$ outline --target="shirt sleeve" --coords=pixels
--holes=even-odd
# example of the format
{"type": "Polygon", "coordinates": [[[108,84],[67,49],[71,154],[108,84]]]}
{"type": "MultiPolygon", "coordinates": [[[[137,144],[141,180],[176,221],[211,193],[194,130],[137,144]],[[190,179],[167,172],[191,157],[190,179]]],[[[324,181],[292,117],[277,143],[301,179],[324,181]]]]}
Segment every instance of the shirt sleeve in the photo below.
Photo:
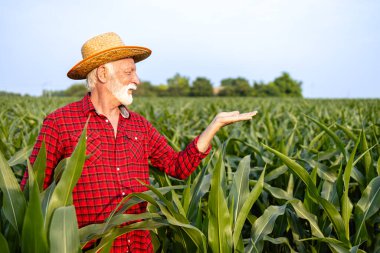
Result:
{"type": "Polygon", "coordinates": [[[198,136],[191,142],[187,146],[183,151],[177,152],[168,144],[166,138],[163,136],[148,122],[148,130],[149,146],[148,144],[149,152],[149,156],[152,166],[156,167],[163,171],[171,176],[181,179],[185,179],[195,170],[202,160],[204,158],[209,154],[211,150],[211,146],[203,153],[198,150],[197,146],[198,136]]]}
{"type": "MultiPolygon", "coordinates": [[[[61,148],[61,144],[59,138],[59,130],[53,117],[47,116],[44,121],[40,132],[38,136],[32,152],[30,157],[30,161],[33,166],[36,159],[41,146],[43,140],[45,141],[47,158],[46,163],[46,167],[44,183],[44,190],[52,182],[53,178],[53,173],[54,169],[58,163],[62,156],[61,148]]],[[[23,189],[27,182],[28,176],[28,171],[26,170],[21,183],[21,188],[23,189]]]]}

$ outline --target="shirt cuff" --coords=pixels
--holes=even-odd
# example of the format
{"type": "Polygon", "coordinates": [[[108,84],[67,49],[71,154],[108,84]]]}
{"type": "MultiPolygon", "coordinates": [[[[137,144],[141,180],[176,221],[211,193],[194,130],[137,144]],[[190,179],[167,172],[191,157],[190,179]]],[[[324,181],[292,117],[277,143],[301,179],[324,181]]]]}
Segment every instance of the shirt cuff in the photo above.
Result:
{"type": "Polygon", "coordinates": [[[190,146],[189,148],[189,152],[191,155],[195,155],[202,159],[206,157],[210,152],[212,148],[212,145],[209,145],[209,146],[205,152],[200,152],[198,149],[197,144],[199,137],[198,135],[193,141],[190,146]]]}

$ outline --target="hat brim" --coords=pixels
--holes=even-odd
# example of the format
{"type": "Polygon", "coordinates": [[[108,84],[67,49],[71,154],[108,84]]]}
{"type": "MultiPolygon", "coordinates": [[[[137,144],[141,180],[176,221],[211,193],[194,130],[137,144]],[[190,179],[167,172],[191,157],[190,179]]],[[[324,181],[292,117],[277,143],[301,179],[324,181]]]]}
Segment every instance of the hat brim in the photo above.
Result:
{"type": "Polygon", "coordinates": [[[143,60],[150,56],[151,50],[147,48],[134,46],[123,46],[119,47],[115,47],[104,51],[99,52],[84,59],[78,63],[73,67],[71,69],[66,75],[70,78],[76,80],[86,79],[88,73],[89,73],[94,69],[100,66],[109,62],[120,60],[126,58],[133,58],[135,63],[143,60]]]}

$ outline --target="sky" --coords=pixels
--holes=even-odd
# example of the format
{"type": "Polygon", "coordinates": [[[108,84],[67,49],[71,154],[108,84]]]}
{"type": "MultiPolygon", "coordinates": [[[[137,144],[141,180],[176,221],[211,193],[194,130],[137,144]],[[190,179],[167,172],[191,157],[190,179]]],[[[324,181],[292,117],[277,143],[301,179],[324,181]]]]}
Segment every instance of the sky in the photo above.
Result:
{"type": "Polygon", "coordinates": [[[244,77],[251,82],[269,82],[287,71],[293,78],[302,82],[303,96],[309,98],[380,98],[380,1],[376,0],[196,0],[189,1],[173,0],[110,0],[106,1],[94,0],[0,0],[0,90],[40,96],[43,90],[62,90],[77,82],[66,77],[68,70],[82,59],[80,48],[86,40],[99,34],[112,31],[118,33],[126,45],[148,46],[152,51],[152,56],[136,65],[140,80],[161,84],[177,73],[189,77],[191,82],[197,77],[208,77],[216,88],[224,78],[244,77]]]}

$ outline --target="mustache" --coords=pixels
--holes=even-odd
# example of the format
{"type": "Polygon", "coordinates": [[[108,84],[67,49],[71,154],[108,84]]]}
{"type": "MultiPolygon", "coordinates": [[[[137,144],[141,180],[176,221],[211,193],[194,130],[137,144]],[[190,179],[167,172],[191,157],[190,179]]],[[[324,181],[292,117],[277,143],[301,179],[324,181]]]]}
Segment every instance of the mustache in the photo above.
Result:
{"type": "Polygon", "coordinates": [[[131,83],[127,85],[126,88],[128,90],[133,89],[131,90],[136,90],[137,88],[137,86],[135,84],[131,83]]]}

